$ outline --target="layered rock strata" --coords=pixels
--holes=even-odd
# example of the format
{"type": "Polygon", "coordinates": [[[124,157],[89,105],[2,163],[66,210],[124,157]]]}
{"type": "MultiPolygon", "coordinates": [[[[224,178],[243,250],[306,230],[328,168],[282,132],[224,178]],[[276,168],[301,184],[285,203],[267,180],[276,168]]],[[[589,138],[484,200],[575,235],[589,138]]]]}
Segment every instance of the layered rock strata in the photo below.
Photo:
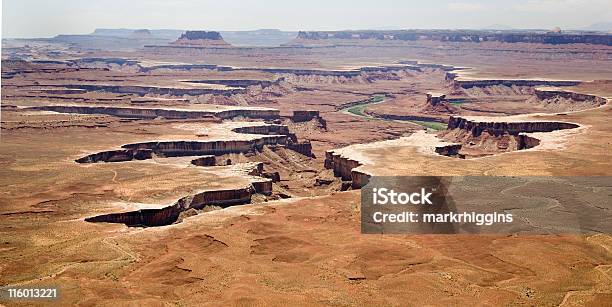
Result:
{"type": "Polygon", "coordinates": [[[79,163],[94,163],[99,161],[114,162],[120,162],[136,160],[144,160],[152,158],[153,151],[149,149],[123,149],[117,150],[105,151],[93,154],[74,160],[79,163]]]}
{"type": "Polygon", "coordinates": [[[330,151],[326,151],[326,156],[324,164],[325,168],[332,169],[335,177],[339,177],[344,181],[350,181],[352,188],[357,189],[361,188],[367,181],[369,175],[353,170],[362,165],[359,161],[344,156],[340,153],[335,152],[332,150],[328,150],[330,151]]]}
{"type": "Polygon", "coordinates": [[[607,103],[607,98],[601,97],[595,95],[575,92],[561,89],[553,88],[535,88],[534,91],[535,95],[541,100],[553,99],[559,97],[581,102],[588,101],[592,101],[595,106],[599,106],[603,105],[607,103]]]}
{"type": "Polygon", "coordinates": [[[182,198],[172,205],[158,209],[143,209],[135,211],[120,213],[115,213],[86,218],[85,221],[92,222],[122,223],[131,226],[159,226],[168,225],[174,223],[178,220],[180,213],[192,208],[195,209],[201,209],[207,206],[218,206],[224,208],[229,206],[245,204],[250,202],[254,189],[252,186],[243,188],[226,190],[205,191],[190,195],[182,198]]]}
{"type": "Polygon", "coordinates": [[[274,109],[258,109],[252,108],[219,110],[211,111],[205,111],[182,109],[168,109],[121,107],[99,106],[70,106],[50,105],[48,106],[42,106],[30,107],[27,109],[50,111],[65,113],[92,114],[102,114],[122,117],[152,119],[159,117],[171,119],[200,119],[207,118],[212,119],[216,118],[225,119],[231,119],[237,117],[244,117],[258,119],[268,119],[266,120],[276,119],[280,117],[279,111],[274,109]]]}
{"type": "Polygon", "coordinates": [[[554,80],[546,80],[524,79],[485,79],[481,80],[477,79],[455,79],[454,81],[456,85],[462,88],[467,89],[474,87],[504,86],[512,87],[513,86],[524,86],[528,87],[541,86],[575,86],[580,84],[580,81],[554,80]]]}
{"type": "MultiPolygon", "coordinates": [[[[162,141],[142,142],[122,145],[123,150],[113,150],[94,153],[78,159],[74,161],[81,163],[114,162],[130,161],[135,159],[142,160],[151,158],[153,154],[160,157],[201,156],[218,156],[226,154],[239,153],[245,153],[261,151],[266,145],[283,146],[306,156],[313,157],[312,146],[309,141],[299,142],[295,134],[290,132],[287,126],[272,124],[265,125],[237,127],[231,130],[234,132],[248,134],[263,135],[246,140],[226,140],[204,141],[162,141]]],[[[202,163],[207,163],[196,158],[191,164],[202,163]]]]}
{"type": "Polygon", "coordinates": [[[578,128],[579,125],[565,122],[543,121],[510,121],[504,122],[503,118],[487,121],[484,119],[479,121],[466,118],[451,116],[448,123],[447,130],[458,129],[468,131],[475,137],[480,136],[485,131],[492,135],[499,136],[505,134],[518,135],[521,133],[544,132],[549,132],[557,130],[578,128]]]}

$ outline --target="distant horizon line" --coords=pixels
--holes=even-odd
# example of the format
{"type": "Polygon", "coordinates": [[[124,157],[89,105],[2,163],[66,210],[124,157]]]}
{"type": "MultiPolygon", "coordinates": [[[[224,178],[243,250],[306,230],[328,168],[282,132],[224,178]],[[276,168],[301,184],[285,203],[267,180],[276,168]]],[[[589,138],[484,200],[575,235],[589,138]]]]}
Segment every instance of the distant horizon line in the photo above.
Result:
{"type": "MultiPolygon", "coordinates": [[[[2,34],[2,39],[37,39],[52,38],[61,35],[92,35],[98,30],[123,30],[134,31],[138,30],[161,31],[202,31],[225,32],[242,32],[265,31],[275,31],[292,33],[305,32],[332,32],[355,31],[419,31],[434,30],[459,31],[463,30],[484,31],[550,31],[553,29],[541,28],[515,28],[511,27],[503,28],[486,27],[474,28],[400,28],[396,27],[384,28],[380,27],[374,28],[352,29],[324,30],[285,30],[278,28],[264,28],[233,30],[196,29],[164,28],[148,28],[136,27],[132,28],[124,27],[113,28],[107,27],[98,27],[87,33],[60,33],[50,36],[15,37],[5,37],[2,34]]],[[[607,33],[612,34],[610,30],[589,30],[587,26],[580,28],[561,28],[561,31],[571,31],[592,32],[607,33]]],[[[503,27],[503,25],[498,26],[503,27]]]]}

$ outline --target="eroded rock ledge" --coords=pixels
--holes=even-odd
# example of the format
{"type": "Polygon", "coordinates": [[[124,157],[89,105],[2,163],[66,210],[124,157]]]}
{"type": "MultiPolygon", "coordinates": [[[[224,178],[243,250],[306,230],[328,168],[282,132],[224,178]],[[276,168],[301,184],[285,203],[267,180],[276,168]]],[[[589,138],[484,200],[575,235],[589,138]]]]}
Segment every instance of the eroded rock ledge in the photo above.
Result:
{"type": "Polygon", "coordinates": [[[563,89],[558,88],[542,87],[538,87],[534,89],[534,94],[541,100],[552,99],[558,97],[569,99],[576,101],[592,101],[597,106],[605,105],[608,99],[606,98],[590,94],[580,93],[563,89]]]}
{"type": "Polygon", "coordinates": [[[234,153],[246,153],[260,151],[267,145],[282,146],[307,156],[314,157],[311,144],[307,141],[299,142],[296,136],[289,131],[288,127],[284,125],[266,124],[267,125],[237,127],[231,130],[234,132],[258,135],[264,135],[246,140],[226,140],[204,141],[186,141],[182,140],[174,141],[161,141],[143,142],[121,145],[122,149],[105,151],[91,154],[75,160],[79,163],[120,162],[151,159],[155,155],[161,157],[198,156],[212,155],[216,156],[234,153]]]}
{"type": "MultiPolygon", "coordinates": [[[[529,87],[540,86],[575,86],[580,84],[580,81],[562,80],[553,80],[519,79],[488,79],[484,80],[474,79],[463,79],[459,78],[454,80],[455,84],[460,87],[467,89],[474,87],[502,86],[506,86],[510,87],[515,86],[525,86],[529,87]]],[[[457,75],[448,75],[446,79],[453,79],[457,75]]]]}
{"type": "MultiPolygon", "coordinates": [[[[149,227],[169,225],[180,221],[181,214],[190,209],[197,210],[201,210],[208,206],[224,208],[231,206],[247,204],[251,202],[251,196],[257,192],[269,196],[272,192],[272,179],[260,177],[254,177],[250,185],[241,188],[203,191],[178,199],[174,204],[162,208],[142,209],[128,212],[105,214],[87,218],[84,221],[93,222],[122,223],[131,227],[135,226],[140,227],[149,227]]],[[[263,163],[256,163],[253,168],[249,171],[249,175],[256,176],[262,176],[263,163]]]]}
{"type": "MultiPolygon", "coordinates": [[[[380,146],[406,146],[418,148],[418,155],[440,155],[462,159],[479,157],[513,151],[534,148],[542,143],[538,133],[543,133],[578,128],[577,124],[567,122],[545,121],[539,121],[527,116],[517,117],[472,117],[466,118],[450,116],[448,125],[448,129],[436,135],[420,131],[409,137],[404,137],[400,139],[348,147],[338,150],[331,150],[326,152],[325,167],[333,170],[335,176],[350,182],[353,189],[358,189],[366,184],[371,175],[364,171],[364,164],[371,166],[374,162],[360,155],[361,150],[374,149],[380,146]]],[[[561,134],[555,137],[563,137],[561,134]]]]}
{"type": "Polygon", "coordinates": [[[367,181],[370,176],[364,173],[354,170],[363,164],[358,161],[344,156],[340,153],[335,152],[332,150],[328,150],[330,151],[326,151],[326,156],[324,164],[325,168],[332,169],[335,177],[340,177],[344,181],[350,181],[352,189],[358,189],[362,187],[367,181]]]}
{"type": "Polygon", "coordinates": [[[507,133],[513,135],[518,135],[521,133],[544,132],[549,132],[557,130],[578,128],[579,125],[565,122],[547,121],[504,121],[504,118],[497,118],[491,117],[489,121],[484,118],[479,120],[461,117],[450,116],[447,128],[447,130],[460,129],[468,131],[474,136],[479,136],[485,131],[492,135],[499,136],[507,133]]]}
{"type": "Polygon", "coordinates": [[[72,106],[51,105],[47,106],[43,106],[29,107],[29,109],[36,110],[51,111],[63,113],[94,114],[102,114],[122,117],[152,119],[159,117],[171,119],[197,119],[208,118],[231,119],[237,117],[242,117],[258,119],[276,119],[280,117],[279,111],[274,109],[258,109],[254,108],[234,109],[207,111],[183,109],[145,108],[123,107],[99,106],[72,106]]]}

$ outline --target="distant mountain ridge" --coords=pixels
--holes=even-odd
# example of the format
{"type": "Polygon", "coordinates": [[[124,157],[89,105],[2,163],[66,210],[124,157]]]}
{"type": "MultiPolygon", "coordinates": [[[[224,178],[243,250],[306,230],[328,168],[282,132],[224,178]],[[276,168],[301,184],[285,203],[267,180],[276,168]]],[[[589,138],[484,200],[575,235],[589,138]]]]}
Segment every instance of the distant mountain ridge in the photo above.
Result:
{"type": "MultiPolygon", "coordinates": [[[[233,45],[238,46],[278,46],[288,42],[295,38],[299,32],[289,31],[283,31],[276,29],[257,29],[259,30],[239,31],[219,31],[224,40],[233,45]]],[[[157,30],[149,30],[153,38],[164,39],[170,41],[174,41],[188,30],[172,29],[161,29],[157,30]]],[[[124,37],[130,37],[136,29],[118,28],[120,29],[110,29],[100,28],[102,29],[97,29],[89,35],[101,36],[124,37]]]]}
{"type": "Polygon", "coordinates": [[[612,32],[612,22],[596,22],[598,23],[594,23],[586,27],[582,28],[581,28],[578,30],[595,31],[608,32],[612,32]]]}

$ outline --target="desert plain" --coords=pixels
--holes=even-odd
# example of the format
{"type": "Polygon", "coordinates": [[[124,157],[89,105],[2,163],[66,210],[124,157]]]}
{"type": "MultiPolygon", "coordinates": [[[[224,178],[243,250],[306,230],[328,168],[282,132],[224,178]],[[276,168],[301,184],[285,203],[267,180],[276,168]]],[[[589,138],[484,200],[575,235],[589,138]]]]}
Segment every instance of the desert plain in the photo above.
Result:
{"type": "Polygon", "coordinates": [[[539,40],[541,33],[523,41],[444,39],[435,34],[417,39],[399,39],[397,34],[303,32],[279,46],[240,46],[226,42],[218,32],[189,31],[167,42],[144,29],[125,34],[64,37],[47,40],[3,40],[0,153],[0,286],[58,286],[61,294],[57,301],[4,301],[0,304],[123,305],[378,305],[382,306],[463,305],[600,306],[612,304],[612,237],[607,234],[360,234],[360,189],[370,176],[612,176],[612,107],[612,48],[609,34],[581,41],[539,40]]]}

